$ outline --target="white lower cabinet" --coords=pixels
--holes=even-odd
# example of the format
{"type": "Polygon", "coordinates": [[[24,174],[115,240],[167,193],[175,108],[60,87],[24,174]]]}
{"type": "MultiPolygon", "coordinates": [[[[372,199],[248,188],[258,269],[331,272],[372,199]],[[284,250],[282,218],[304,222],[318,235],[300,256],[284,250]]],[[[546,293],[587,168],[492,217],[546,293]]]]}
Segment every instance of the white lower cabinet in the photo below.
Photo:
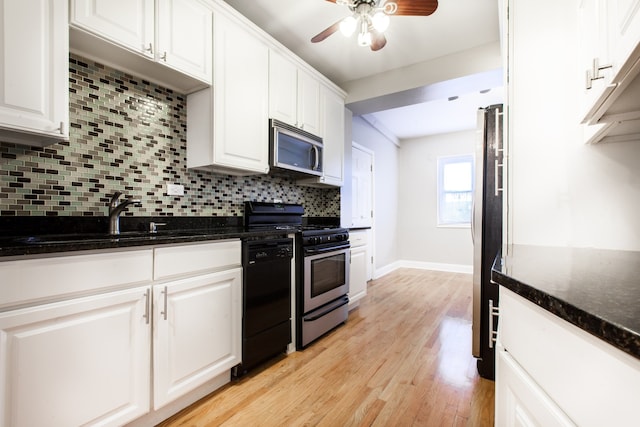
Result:
{"type": "Polygon", "coordinates": [[[128,250],[104,251],[10,261],[0,261],[0,426],[22,427],[43,426],[119,426],[132,422],[141,425],[153,425],[214,390],[230,380],[230,368],[241,362],[241,331],[242,291],[241,244],[238,239],[213,242],[128,250]]]}
{"type": "Polygon", "coordinates": [[[640,360],[620,350],[501,286],[500,291],[500,314],[496,365],[495,426],[577,426],[588,427],[638,425],[637,404],[640,400],[640,360]]]}
{"type": "Polygon", "coordinates": [[[359,300],[365,297],[367,293],[367,283],[370,278],[369,271],[370,265],[370,260],[368,238],[368,230],[350,230],[351,256],[349,291],[350,307],[355,307],[359,304],[359,300]]]}
{"type": "Polygon", "coordinates": [[[13,427],[54,426],[66,427],[84,425],[117,426],[132,420],[148,412],[150,399],[149,379],[150,343],[150,285],[130,289],[9,311],[0,314],[0,393],[2,405],[0,409],[0,425],[13,427]]]}
{"type": "Polygon", "coordinates": [[[496,407],[495,426],[512,426],[533,427],[537,426],[552,427],[567,427],[575,425],[518,364],[505,349],[499,349],[496,355],[498,368],[496,374],[496,401],[501,402],[496,407]]]}
{"type": "Polygon", "coordinates": [[[230,369],[241,361],[241,268],[234,269],[178,280],[154,286],[154,365],[154,409],[159,408],[230,369]]]}

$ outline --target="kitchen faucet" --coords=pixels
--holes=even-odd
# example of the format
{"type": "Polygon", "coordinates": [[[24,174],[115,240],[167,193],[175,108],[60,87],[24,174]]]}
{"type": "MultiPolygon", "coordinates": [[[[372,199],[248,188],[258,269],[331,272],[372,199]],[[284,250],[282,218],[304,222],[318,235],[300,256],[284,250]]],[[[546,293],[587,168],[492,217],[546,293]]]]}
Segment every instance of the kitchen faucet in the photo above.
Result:
{"type": "Polygon", "coordinates": [[[119,198],[122,194],[122,192],[116,191],[112,197],[109,204],[109,234],[116,235],[120,234],[119,223],[120,215],[122,211],[128,207],[128,205],[132,204],[137,207],[142,207],[141,200],[137,199],[126,199],[123,203],[119,203],[119,198]]]}

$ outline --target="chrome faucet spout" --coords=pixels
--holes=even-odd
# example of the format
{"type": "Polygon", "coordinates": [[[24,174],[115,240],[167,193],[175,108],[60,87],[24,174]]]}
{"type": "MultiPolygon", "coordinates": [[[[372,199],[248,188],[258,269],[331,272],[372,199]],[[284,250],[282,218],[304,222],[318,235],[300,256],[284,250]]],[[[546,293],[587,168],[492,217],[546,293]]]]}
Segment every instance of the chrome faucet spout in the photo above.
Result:
{"type": "Polygon", "coordinates": [[[142,205],[140,199],[127,199],[120,203],[119,202],[119,197],[123,194],[117,190],[112,197],[109,204],[109,234],[116,235],[120,234],[119,223],[120,215],[129,205],[133,205],[137,207],[141,207],[142,205]]]}

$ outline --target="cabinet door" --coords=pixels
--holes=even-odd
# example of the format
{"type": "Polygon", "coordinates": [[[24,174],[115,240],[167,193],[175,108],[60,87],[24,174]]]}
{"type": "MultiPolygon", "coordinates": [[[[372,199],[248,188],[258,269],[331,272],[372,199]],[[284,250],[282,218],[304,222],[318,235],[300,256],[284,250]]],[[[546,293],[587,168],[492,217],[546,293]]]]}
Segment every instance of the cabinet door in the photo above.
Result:
{"type": "Polygon", "coordinates": [[[270,117],[284,122],[293,126],[297,126],[297,69],[295,65],[284,57],[271,49],[269,53],[269,111],[270,117]]]}
{"type": "Polygon", "coordinates": [[[43,0],[0,0],[0,15],[2,19],[2,26],[0,30],[0,136],[6,141],[36,145],[42,145],[68,139],[68,18],[66,2],[43,0]]]}
{"type": "Polygon", "coordinates": [[[298,76],[297,80],[298,84],[297,109],[297,126],[301,129],[318,136],[322,137],[321,111],[320,82],[310,74],[298,69],[298,76]]]}
{"type": "Polygon", "coordinates": [[[159,408],[221,374],[229,370],[241,361],[241,268],[189,278],[154,286],[154,409],[159,408]]]}
{"type": "Polygon", "coordinates": [[[209,83],[212,81],[212,14],[211,10],[199,2],[192,0],[159,0],[158,5],[157,17],[158,27],[158,36],[156,58],[167,65],[179,71],[193,76],[209,83]]]}
{"type": "Polygon", "coordinates": [[[350,302],[355,302],[362,298],[366,295],[367,287],[367,246],[356,247],[351,249],[350,281],[349,286],[350,286],[349,293],[350,302]]]}
{"type": "Polygon", "coordinates": [[[496,401],[495,422],[496,426],[512,426],[535,427],[539,426],[550,427],[567,427],[575,425],[567,416],[517,363],[506,350],[502,349],[496,353],[497,360],[496,377],[496,401]]]}
{"type": "Polygon", "coordinates": [[[19,427],[44,426],[121,425],[149,412],[150,352],[150,327],[149,323],[150,287],[132,289],[0,313],[0,382],[2,401],[0,425],[19,427]]]}
{"type": "Polygon", "coordinates": [[[213,146],[214,166],[263,173],[268,173],[268,47],[255,35],[242,28],[239,23],[220,13],[215,13],[214,18],[214,86],[213,90],[214,104],[214,137],[213,146]]]}
{"type": "Polygon", "coordinates": [[[324,148],[323,183],[338,186],[342,186],[343,182],[344,164],[344,112],[344,101],[342,97],[336,94],[324,86],[322,94],[324,116],[323,120],[324,126],[323,138],[324,148]]]}
{"type": "Polygon", "coordinates": [[[71,24],[77,27],[82,28],[112,42],[116,43],[133,51],[144,55],[153,58],[155,50],[154,39],[154,0],[72,0],[70,7],[71,24]]]}
{"type": "Polygon", "coordinates": [[[613,67],[599,69],[599,67],[612,65],[612,61],[608,31],[608,8],[606,0],[583,0],[580,4],[579,15],[581,54],[581,60],[584,82],[582,87],[583,91],[583,113],[583,117],[591,117],[596,107],[600,105],[599,99],[606,98],[615,88],[612,79],[614,72],[613,67]]]}
{"type": "MultiPolygon", "coordinates": [[[[640,0],[609,0],[607,3],[609,7],[609,28],[611,40],[613,41],[612,46],[614,60],[619,68],[629,57],[633,57],[632,52],[640,47],[640,0]]],[[[636,52],[635,57],[640,55],[636,52]]],[[[629,70],[623,70],[624,73],[629,70]]]]}

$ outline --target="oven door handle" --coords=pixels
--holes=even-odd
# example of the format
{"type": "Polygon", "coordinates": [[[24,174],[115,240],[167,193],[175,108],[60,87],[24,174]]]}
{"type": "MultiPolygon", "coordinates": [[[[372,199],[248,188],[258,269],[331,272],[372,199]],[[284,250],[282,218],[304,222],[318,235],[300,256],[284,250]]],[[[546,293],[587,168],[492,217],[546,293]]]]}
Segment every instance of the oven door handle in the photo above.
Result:
{"type": "Polygon", "coordinates": [[[325,309],[318,313],[313,312],[313,316],[303,317],[303,322],[309,322],[317,320],[322,317],[338,308],[343,306],[349,303],[348,295],[347,297],[346,295],[340,299],[340,300],[328,305],[325,309]]]}
{"type": "Polygon", "coordinates": [[[349,249],[351,244],[347,243],[342,245],[319,248],[305,248],[304,251],[305,256],[310,255],[321,254],[340,251],[341,250],[349,249]]]}

